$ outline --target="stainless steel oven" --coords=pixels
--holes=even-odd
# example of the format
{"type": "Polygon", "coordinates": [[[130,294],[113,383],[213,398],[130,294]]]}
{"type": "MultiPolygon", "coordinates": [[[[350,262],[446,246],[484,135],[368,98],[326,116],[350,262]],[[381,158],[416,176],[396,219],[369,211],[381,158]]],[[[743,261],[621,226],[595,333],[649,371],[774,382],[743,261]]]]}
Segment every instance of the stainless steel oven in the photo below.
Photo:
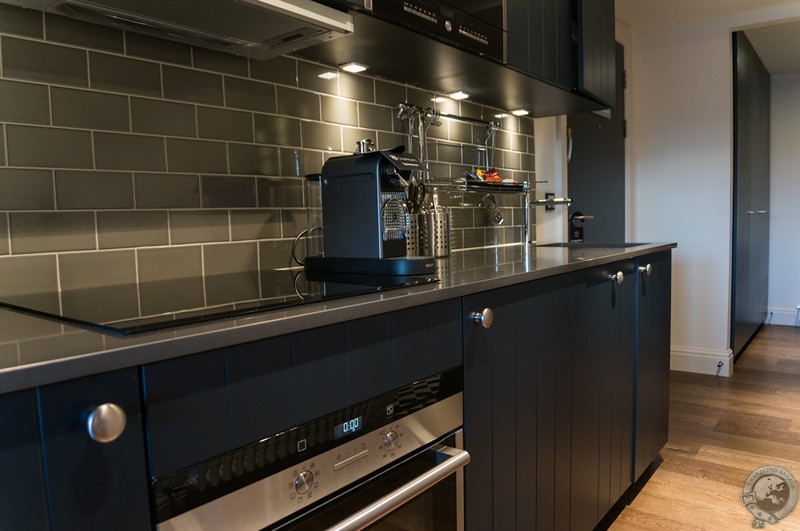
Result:
{"type": "Polygon", "coordinates": [[[462,395],[463,381],[460,369],[454,369],[286,431],[225,455],[154,480],[152,486],[159,530],[324,530],[384,529],[418,531],[463,530],[463,468],[471,459],[463,448],[461,430],[463,418],[462,395]]]}

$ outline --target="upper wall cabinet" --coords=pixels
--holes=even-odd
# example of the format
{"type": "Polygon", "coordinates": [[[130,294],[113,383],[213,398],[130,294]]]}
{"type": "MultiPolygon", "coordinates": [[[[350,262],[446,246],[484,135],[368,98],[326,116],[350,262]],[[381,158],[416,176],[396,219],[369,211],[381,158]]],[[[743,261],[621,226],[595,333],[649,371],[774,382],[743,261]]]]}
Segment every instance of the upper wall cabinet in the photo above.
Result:
{"type": "Polygon", "coordinates": [[[508,64],[512,67],[569,90],[585,95],[608,107],[613,107],[615,100],[615,24],[613,0],[507,0],[508,40],[508,64]]]}

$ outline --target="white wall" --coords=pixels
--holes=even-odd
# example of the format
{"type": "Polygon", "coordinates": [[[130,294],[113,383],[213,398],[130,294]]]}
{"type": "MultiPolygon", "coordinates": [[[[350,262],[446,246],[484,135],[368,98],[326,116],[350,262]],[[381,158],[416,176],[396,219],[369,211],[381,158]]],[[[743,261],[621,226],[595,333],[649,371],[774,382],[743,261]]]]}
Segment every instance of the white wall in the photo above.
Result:
{"type": "Polygon", "coordinates": [[[778,324],[800,326],[796,308],[800,303],[800,217],[797,212],[800,205],[800,128],[800,74],[772,76],[771,101],[772,110],[771,118],[770,252],[769,310],[773,315],[771,323],[778,324]]]}
{"type": "Polygon", "coordinates": [[[730,308],[732,167],[732,104],[731,31],[755,24],[800,16],[800,2],[778,8],[755,11],[696,24],[652,32],[632,32],[631,69],[628,74],[632,108],[629,125],[634,205],[631,236],[634,241],[677,241],[673,256],[672,369],[712,374],[731,375],[733,368],[729,346],[730,308]]]}

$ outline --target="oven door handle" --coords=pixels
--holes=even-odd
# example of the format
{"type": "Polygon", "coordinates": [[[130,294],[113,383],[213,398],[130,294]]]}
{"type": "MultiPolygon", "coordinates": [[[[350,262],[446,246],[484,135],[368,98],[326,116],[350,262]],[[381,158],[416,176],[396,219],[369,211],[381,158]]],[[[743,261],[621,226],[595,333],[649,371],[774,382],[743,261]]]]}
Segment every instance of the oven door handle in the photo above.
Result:
{"type": "Polygon", "coordinates": [[[433,449],[437,465],[428,471],[381,498],[357,513],[331,527],[326,531],[354,531],[361,530],[384,517],[407,502],[418,496],[439,482],[460,470],[470,462],[470,456],[467,451],[445,446],[440,446],[433,449]]]}

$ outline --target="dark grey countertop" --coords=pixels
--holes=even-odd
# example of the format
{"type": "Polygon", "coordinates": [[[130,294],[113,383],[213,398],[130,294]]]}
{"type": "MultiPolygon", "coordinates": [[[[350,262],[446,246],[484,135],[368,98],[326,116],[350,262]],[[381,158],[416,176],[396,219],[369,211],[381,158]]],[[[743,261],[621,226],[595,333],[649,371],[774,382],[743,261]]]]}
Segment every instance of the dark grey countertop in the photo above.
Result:
{"type": "Polygon", "coordinates": [[[253,341],[467,295],[674,248],[676,243],[601,245],[583,244],[563,246],[511,246],[454,252],[450,257],[436,260],[440,282],[250,315],[243,318],[231,318],[128,336],[110,335],[0,308],[0,394],[8,392],[253,341]]]}

